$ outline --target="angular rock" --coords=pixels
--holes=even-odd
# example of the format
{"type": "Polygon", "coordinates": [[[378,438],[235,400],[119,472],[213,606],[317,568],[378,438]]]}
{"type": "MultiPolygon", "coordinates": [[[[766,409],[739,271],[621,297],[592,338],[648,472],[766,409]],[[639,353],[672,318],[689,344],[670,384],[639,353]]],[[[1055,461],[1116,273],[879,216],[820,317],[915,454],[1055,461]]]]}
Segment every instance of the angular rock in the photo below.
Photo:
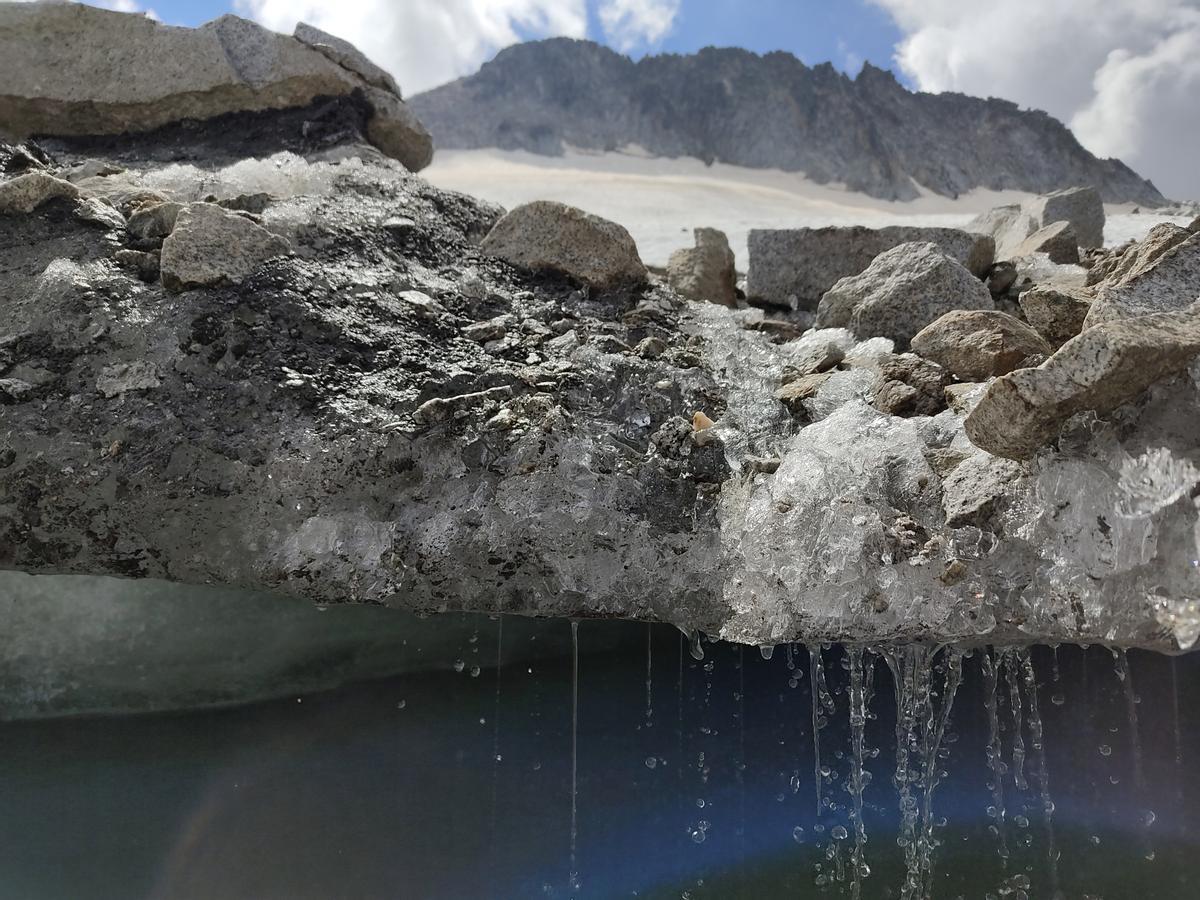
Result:
{"type": "Polygon", "coordinates": [[[965,228],[993,236],[996,246],[996,258],[1002,260],[1028,254],[1028,250],[1021,252],[1021,246],[1032,234],[1057,222],[1068,222],[1073,230],[1079,247],[1089,248],[1102,246],[1105,217],[1101,197],[1094,189],[1085,187],[1064,189],[1030,199],[1020,204],[1012,204],[994,208],[972,220],[965,228]]]}
{"type": "Polygon", "coordinates": [[[1098,288],[1096,299],[1090,308],[1084,324],[1085,329],[1108,321],[1160,312],[1185,309],[1200,298],[1200,233],[1172,246],[1146,264],[1137,266],[1117,282],[1106,282],[1098,288]]]}
{"type": "Polygon", "coordinates": [[[1018,462],[984,453],[974,453],[952,469],[942,482],[942,503],[948,527],[957,528],[968,526],[987,527],[997,508],[1013,482],[1025,474],[1024,467],[1018,462]]]}
{"type": "Polygon", "coordinates": [[[213,204],[192,203],[179,212],[174,229],[163,243],[160,265],[163,286],[173,291],[243,280],[268,259],[290,253],[291,247],[287,240],[234,213],[228,212],[213,204]]]}
{"type": "Polygon", "coordinates": [[[1040,228],[1019,244],[1012,255],[1016,257],[1027,256],[1036,253],[1046,253],[1052,262],[1060,264],[1076,264],[1080,262],[1078,240],[1070,223],[1065,221],[1058,221],[1040,228]]]}
{"type": "Polygon", "coordinates": [[[992,310],[956,310],[942,316],[912,338],[912,348],[916,353],[945,367],[962,381],[982,381],[994,376],[1003,375],[1026,364],[1031,357],[1038,357],[1037,363],[1052,352],[1052,348],[1039,333],[1009,314],[992,310]]]}
{"type": "Polygon", "coordinates": [[[44,203],[56,198],[74,198],[79,196],[79,190],[75,185],[42,172],[30,172],[0,183],[0,214],[27,214],[32,212],[44,203]]]}
{"type": "Polygon", "coordinates": [[[816,309],[823,295],[841,279],[862,273],[878,255],[903,243],[931,242],[981,278],[986,274],[994,256],[994,243],[988,236],[950,228],[896,226],[874,229],[859,226],[752,231],[749,235],[746,297],[761,304],[794,309],[816,309]]]}
{"type": "Polygon", "coordinates": [[[592,287],[603,290],[624,285],[638,285],[646,282],[648,274],[631,236],[622,226],[565,204],[551,201],[536,201],[516,208],[500,219],[480,244],[484,252],[530,271],[548,270],[565,273],[592,287]]]}
{"type": "Polygon", "coordinates": [[[1055,191],[1028,201],[1024,206],[1042,228],[1059,221],[1070,223],[1080,247],[1090,248],[1104,246],[1105,215],[1102,198],[1093,187],[1076,187],[1055,191]]]}
{"type": "Polygon", "coordinates": [[[4,77],[0,84],[0,121],[10,137],[112,134],[148,131],[181,119],[205,119],[232,112],[306,106],[318,97],[335,97],[361,90],[372,109],[366,134],[382,150],[415,172],[432,159],[432,139],[379,70],[346,43],[309,29],[302,34],[322,45],[317,49],[296,38],[274,33],[249,20],[227,14],[195,29],[164,25],[145,16],[113,12],[75,3],[6,3],[0,6],[0,46],[5,47],[4,77]]]}
{"type": "Polygon", "coordinates": [[[1077,413],[1089,410],[1103,416],[1140,395],[1154,383],[1182,372],[1200,352],[1200,303],[1180,312],[1157,313],[1103,323],[1090,328],[1065,344],[1038,368],[1020,369],[993,382],[965,422],[966,433],[975,445],[993,454],[1019,460],[1028,458],[1056,438],[1064,422],[1077,413]]]}
{"type": "Polygon", "coordinates": [[[125,217],[113,206],[107,202],[94,198],[79,200],[75,209],[75,214],[80,220],[104,229],[113,230],[124,228],[126,224],[125,217]]]}
{"type": "Polygon", "coordinates": [[[911,353],[899,354],[884,354],[877,359],[873,367],[879,372],[881,380],[872,397],[872,405],[881,411],[896,416],[933,416],[946,407],[944,391],[951,381],[951,374],[947,369],[911,353]]]}
{"type": "Polygon", "coordinates": [[[1046,287],[1035,287],[1020,294],[1018,301],[1022,312],[1032,328],[1044,338],[1052,348],[1056,348],[1080,333],[1092,302],[1091,298],[1046,287]]]}
{"type": "Polygon", "coordinates": [[[1106,282],[1117,283],[1146,271],[1166,252],[1189,238],[1193,232],[1172,223],[1160,223],[1153,227],[1141,241],[1130,243],[1110,251],[1105,251],[1103,256],[1095,260],[1088,274],[1087,282],[1089,286],[1106,282]]]}
{"type": "Polygon", "coordinates": [[[958,309],[993,309],[994,304],[990,293],[982,281],[932,243],[910,243],[900,245],[879,255],[862,274],[843,279],[825,294],[817,309],[816,328],[847,327],[859,337],[885,336],[903,347],[924,327],[945,313],[958,309]]]}
{"type": "Polygon", "coordinates": [[[184,205],[173,201],[142,206],[127,219],[126,228],[132,236],[143,242],[157,244],[163,241],[174,229],[178,216],[184,205]]]}
{"type": "Polygon", "coordinates": [[[856,342],[854,337],[846,328],[810,330],[795,340],[788,343],[782,352],[787,360],[785,369],[797,375],[805,375],[823,372],[839,364],[856,342]]]}
{"type": "Polygon", "coordinates": [[[776,399],[783,403],[793,415],[804,417],[808,414],[803,402],[814,397],[822,386],[828,381],[832,374],[828,372],[802,375],[790,381],[777,390],[775,394],[776,399]]]}
{"type": "Polygon", "coordinates": [[[667,269],[668,283],[682,296],[690,300],[711,302],[729,306],[736,306],[737,299],[735,259],[725,234],[714,228],[696,228],[694,232],[695,246],[674,251],[668,260],[667,269]]]}

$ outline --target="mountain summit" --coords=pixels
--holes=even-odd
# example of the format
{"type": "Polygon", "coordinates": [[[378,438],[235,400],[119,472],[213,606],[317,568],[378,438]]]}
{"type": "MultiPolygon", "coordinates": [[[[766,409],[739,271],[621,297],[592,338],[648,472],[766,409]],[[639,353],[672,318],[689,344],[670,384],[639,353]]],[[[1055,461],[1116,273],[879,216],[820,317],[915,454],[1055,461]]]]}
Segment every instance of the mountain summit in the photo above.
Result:
{"type": "Polygon", "coordinates": [[[785,51],[759,55],[745,50],[706,48],[693,55],[662,54],[635,61],[593,42],[556,37],[506,48],[476,74],[411,98],[410,103],[442,148],[498,147],[559,156],[567,146],[611,151],[633,145],[659,156],[686,156],[750,167],[801,171],[818,183],[842,182],[850,189],[888,200],[914,199],[922,187],[950,197],[975,188],[1020,190],[1039,193],[1081,184],[1095,185],[1106,201],[1159,205],[1167,202],[1153,184],[1116,159],[1100,160],[1083,148],[1066,126],[1042,111],[1024,110],[1006,100],[909,92],[891,73],[868,64],[852,79],[826,63],[811,68],[785,51]]]}

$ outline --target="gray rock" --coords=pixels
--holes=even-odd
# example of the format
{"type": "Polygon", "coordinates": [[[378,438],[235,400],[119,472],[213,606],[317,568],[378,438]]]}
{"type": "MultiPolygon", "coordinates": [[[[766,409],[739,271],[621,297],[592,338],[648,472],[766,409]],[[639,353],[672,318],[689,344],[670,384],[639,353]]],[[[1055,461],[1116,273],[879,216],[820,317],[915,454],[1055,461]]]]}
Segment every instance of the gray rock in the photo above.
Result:
{"type": "Polygon", "coordinates": [[[964,423],[972,443],[993,454],[1014,459],[1027,459],[1056,438],[1064,422],[1077,413],[1090,410],[1102,416],[1138,397],[1152,384],[1182,372],[1200,351],[1200,304],[1183,311],[1150,314],[1098,324],[1069,341],[1039,367],[1018,370],[994,381],[964,423]]]}
{"type": "Polygon", "coordinates": [[[142,391],[160,387],[161,379],[154,363],[141,360],[136,360],[131,362],[108,365],[100,371],[96,384],[97,391],[108,400],[132,391],[142,391]]]}
{"type": "Polygon", "coordinates": [[[1018,462],[984,453],[975,453],[966,458],[952,469],[942,482],[942,503],[947,525],[952,528],[971,526],[986,528],[1011,488],[1012,483],[1025,475],[1024,467],[1018,462]]]}
{"type": "Polygon", "coordinates": [[[562,272],[600,290],[621,286],[645,283],[649,275],[632,238],[622,226],[565,204],[549,201],[536,201],[513,209],[499,220],[481,243],[482,251],[532,271],[545,270],[562,272]]]}
{"type": "Polygon", "coordinates": [[[160,244],[174,229],[178,216],[184,205],[173,201],[144,205],[128,218],[126,227],[130,234],[140,241],[153,244],[160,244]]]}
{"type": "Polygon", "coordinates": [[[95,198],[89,198],[78,201],[75,210],[76,217],[85,222],[106,229],[114,230],[124,228],[126,224],[125,217],[111,203],[95,198]]]}
{"type": "Polygon", "coordinates": [[[783,352],[787,360],[786,370],[798,376],[823,372],[839,364],[856,342],[854,336],[845,328],[810,330],[797,339],[787,343],[783,352]]]}
{"type": "Polygon", "coordinates": [[[1012,255],[1016,257],[1027,256],[1036,253],[1046,253],[1052,262],[1060,264],[1076,264],[1080,262],[1078,241],[1071,223],[1064,221],[1058,221],[1038,229],[1018,245],[1012,255]]]}
{"type": "Polygon", "coordinates": [[[747,297],[753,302],[792,309],[816,309],[823,295],[841,279],[862,273],[879,254],[904,243],[929,241],[980,277],[985,276],[993,261],[995,243],[986,236],[956,229],[897,226],[874,229],[858,226],[752,231],[748,239],[747,297]]]}
{"type": "Polygon", "coordinates": [[[695,246],[674,251],[670,256],[667,267],[668,284],[681,295],[691,300],[712,302],[728,306],[736,306],[737,301],[735,259],[725,234],[714,228],[696,228],[694,232],[695,246]]]}
{"type": "Polygon", "coordinates": [[[1070,188],[1038,196],[1019,204],[997,207],[977,217],[966,226],[968,230],[978,231],[993,236],[996,243],[996,257],[1001,260],[1029,254],[1029,249],[1022,249],[1022,245],[1031,235],[1057,222],[1070,223],[1079,247],[1102,247],[1105,216],[1100,195],[1091,188],[1070,188]]]}
{"type": "Polygon", "coordinates": [[[1095,259],[1088,275],[1088,286],[1096,285],[1106,282],[1115,284],[1148,270],[1166,252],[1189,238],[1193,232],[1172,223],[1159,223],[1153,227],[1141,241],[1132,242],[1109,251],[1102,251],[1102,255],[1095,259]]]}
{"type": "Polygon", "coordinates": [[[229,282],[237,283],[256,270],[265,260],[291,252],[291,246],[287,240],[234,213],[228,212],[213,204],[192,203],[179,212],[174,229],[163,243],[161,259],[161,276],[164,287],[174,291],[229,282]]]}
{"type": "MultiPolygon", "coordinates": [[[[432,160],[432,138],[379,71],[348,45],[324,35],[317,50],[295,37],[276,34],[249,20],[227,14],[197,29],[164,25],[145,16],[113,12],[81,4],[7,3],[0,5],[0,44],[5,48],[4,77],[0,85],[0,121],[10,136],[115,134],[146,131],[183,119],[205,119],[231,112],[306,106],[318,97],[347,95],[360,89],[372,108],[366,135],[384,152],[416,171],[432,160]]],[[[315,39],[315,28],[303,33],[315,39]]]]}
{"type": "Polygon", "coordinates": [[[122,249],[114,252],[114,260],[121,266],[135,273],[141,281],[150,282],[158,280],[160,276],[160,256],[158,252],[141,251],[130,249],[122,249]]]}
{"type": "Polygon", "coordinates": [[[1104,246],[1105,213],[1101,196],[1093,187],[1076,187],[1055,191],[1026,202],[1025,207],[1042,228],[1059,221],[1067,222],[1071,225],[1080,247],[1090,248],[1104,246]]]}
{"type": "Polygon", "coordinates": [[[955,310],[944,315],[920,331],[912,340],[912,348],[916,353],[945,367],[962,381],[982,381],[994,376],[1003,375],[1023,365],[1032,357],[1038,357],[1038,362],[1052,352],[1052,348],[1039,333],[1009,314],[993,310],[955,310]]]}
{"type": "Polygon", "coordinates": [[[884,335],[904,348],[917,332],[942,315],[955,309],[992,309],[994,305],[990,292],[978,278],[932,243],[909,243],[897,246],[881,254],[859,275],[842,279],[821,299],[815,324],[818,328],[847,327],[861,338],[884,335]]]}
{"type": "Polygon", "coordinates": [[[799,376],[786,383],[775,392],[775,397],[786,406],[793,415],[803,418],[809,415],[803,401],[813,398],[820,389],[833,375],[829,372],[821,372],[799,376]]]}
{"type": "Polygon", "coordinates": [[[911,353],[899,354],[884,354],[876,359],[872,367],[880,374],[880,381],[872,397],[872,405],[881,411],[896,416],[933,416],[946,407],[944,391],[951,381],[951,373],[941,366],[911,353]]]}
{"type": "Polygon", "coordinates": [[[1129,273],[1115,281],[1106,281],[1097,288],[1097,296],[1088,313],[1083,327],[1089,328],[1103,322],[1151,313],[1184,309],[1200,298],[1200,233],[1174,243],[1157,255],[1147,252],[1142,260],[1131,265],[1129,273]]]}
{"type": "Polygon", "coordinates": [[[74,198],[79,196],[79,190],[75,185],[42,172],[30,172],[0,183],[0,214],[27,214],[32,212],[44,203],[56,198],[74,198]]]}
{"type": "Polygon", "coordinates": [[[390,74],[374,63],[348,41],[330,34],[304,22],[299,22],[292,33],[297,40],[317,50],[339,65],[360,76],[369,84],[387,91],[399,98],[401,93],[398,85],[390,74]]]}
{"type": "Polygon", "coordinates": [[[1091,298],[1046,287],[1036,287],[1019,294],[1019,304],[1022,312],[1029,323],[1053,348],[1057,348],[1081,332],[1092,302],[1091,298]]]}

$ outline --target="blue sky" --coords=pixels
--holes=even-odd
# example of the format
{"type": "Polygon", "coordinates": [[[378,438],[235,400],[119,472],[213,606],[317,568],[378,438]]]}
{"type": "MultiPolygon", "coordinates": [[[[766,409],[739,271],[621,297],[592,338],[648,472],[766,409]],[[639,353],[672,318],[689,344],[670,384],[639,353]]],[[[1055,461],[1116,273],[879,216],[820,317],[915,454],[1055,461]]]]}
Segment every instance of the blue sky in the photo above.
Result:
{"type": "Polygon", "coordinates": [[[1194,163],[1194,148],[1200,145],[1200,120],[1195,99],[1200,93],[1200,0],[742,0],[190,0],[88,0],[99,5],[125,9],[149,8],[169,24],[195,25],[231,10],[250,16],[279,31],[290,31],[299,19],[347,39],[396,76],[408,95],[471,73],[503,47],[524,39],[558,35],[593,38],[636,56],[651,52],[691,52],[708,45],[742,47],[758,52],[786,49],[810,65],[827,61],[855,75],[864,60],[894,71],[901,82],[914,89],[999,97],[1048,112],[1070,126],[1085,147],[1101,157],[1118,157],[1155,182],[1169,196],[1200,199],[1200,168],[1194,163]]]}
{"type": "MultiPolygon", "coordinates": [[[[668,36],[652,45],[642,42],[632,50],[635,57],[648,52],[690,53],[705,46],[736,46],[763,53],[775,50],[789,50],[810,65],[830,60],[838,68],[855,73],[865,59],[883,68],[894,68],[893,53],[903,35],[884,8],[859,0],[836,2],[823,0],[688,0],[681,5],[668,36]]],[[[149,0],[145,5],[152,8],[164,22],[195,26],[234,9],[233,3],[216,0],[149,0]]],[[[595,2],[588,7],[588,37],[607,43],[595,2]]],[[[540,36],[518,27],[523,38],[540,36]]],[[[410,0],[396,0],[402,5],[410,0]]]]}

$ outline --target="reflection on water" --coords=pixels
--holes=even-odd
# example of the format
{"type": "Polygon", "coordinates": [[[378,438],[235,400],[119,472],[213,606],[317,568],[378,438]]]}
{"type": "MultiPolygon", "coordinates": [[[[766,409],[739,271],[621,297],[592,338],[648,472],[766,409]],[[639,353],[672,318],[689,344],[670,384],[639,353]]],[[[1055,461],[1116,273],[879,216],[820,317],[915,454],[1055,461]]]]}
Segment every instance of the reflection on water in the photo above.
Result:
{"type": "Polygon", "coordinates": [[[909,649],[884,655],[828,648],[816,658],[801,647],[780,647],[767,659],[756,649],[705,643],[699,660],[679,632],[630,624],[580,622],[576,660],[566,621],[531,628],[482,617],[441,650],[447,664],[343,689],[230,709],[136,717],[15,722],[0,725],[0,898],[172,898],[611,898],[912,897],[1031,898],[1193,898],[1198,895],[1200,821],[1192,756],[1200,751],[1200,662],[1133,653],[1126,664],[1105,648],[969,654],[963,659],[909,649]],[[557,652],[529,652],[540,641],[557,652]]]}

